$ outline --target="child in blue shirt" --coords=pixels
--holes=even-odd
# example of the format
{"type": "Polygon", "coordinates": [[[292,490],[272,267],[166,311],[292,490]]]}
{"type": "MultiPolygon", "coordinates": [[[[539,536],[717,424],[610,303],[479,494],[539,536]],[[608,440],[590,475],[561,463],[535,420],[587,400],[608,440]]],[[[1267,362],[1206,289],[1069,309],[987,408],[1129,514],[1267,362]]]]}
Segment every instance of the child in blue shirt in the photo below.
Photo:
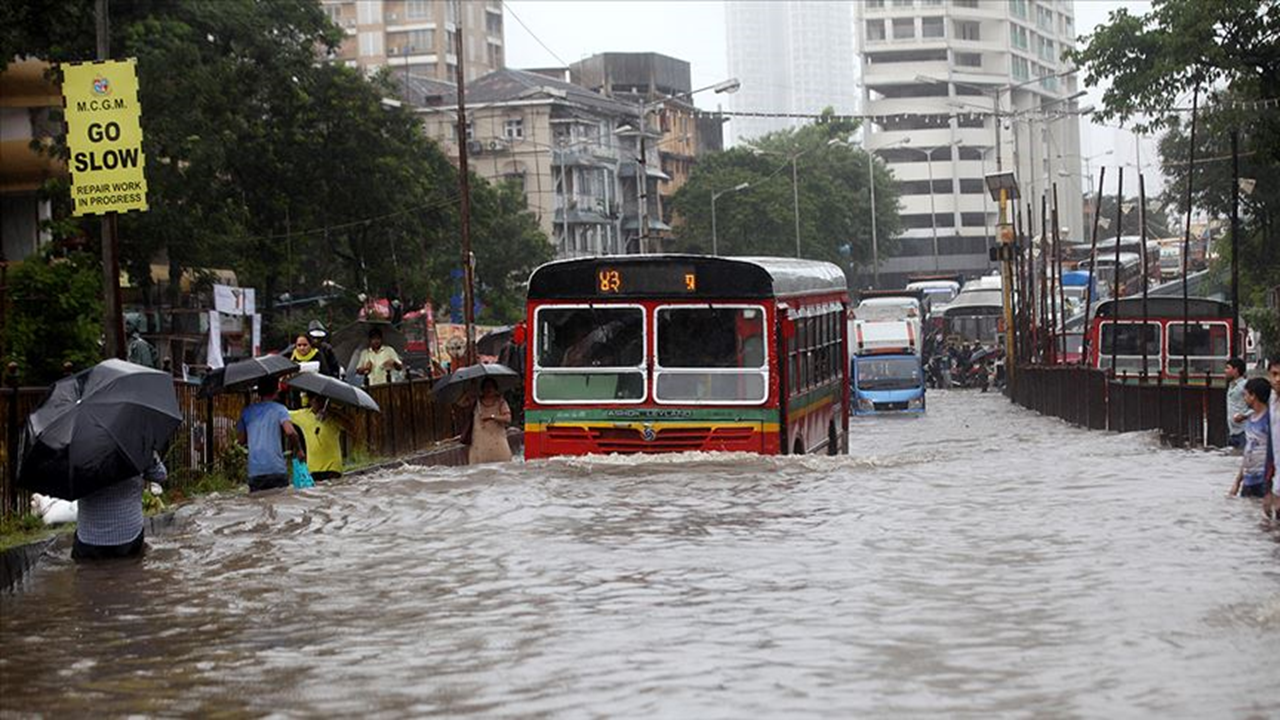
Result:
{"type": "Polygon", "coordinates": [[[1270,417],[1267,411],[1272,389],[1264,378],[1254,378],[1246,382],[1244,396],[1249,409],[1244,422],[1244,448],[1241,468],[1237,476],[1230,495],[1234,496],[1263,498],[1268,494],[1271,479],[1268,474],[1273,471],[1273,450],[1270,443],[1270,417]]]}

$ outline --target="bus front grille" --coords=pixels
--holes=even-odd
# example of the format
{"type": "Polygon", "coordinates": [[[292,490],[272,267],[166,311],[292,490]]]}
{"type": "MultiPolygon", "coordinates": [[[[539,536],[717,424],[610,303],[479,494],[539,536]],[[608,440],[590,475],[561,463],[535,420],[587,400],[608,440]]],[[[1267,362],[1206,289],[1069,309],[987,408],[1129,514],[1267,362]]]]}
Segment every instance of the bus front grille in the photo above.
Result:
{"type": "Polygon", "coordinates": [[[660,453],[723,450],[735,450],[752,451],[757,428],[749,426],[739,426],[715,428],[709,427],[681,427],[644,430],[630,427],[593,427],[551,426],[545,431],[549,443],[561,442],[585,445],[587,452],[600,453],[660,453]]]}

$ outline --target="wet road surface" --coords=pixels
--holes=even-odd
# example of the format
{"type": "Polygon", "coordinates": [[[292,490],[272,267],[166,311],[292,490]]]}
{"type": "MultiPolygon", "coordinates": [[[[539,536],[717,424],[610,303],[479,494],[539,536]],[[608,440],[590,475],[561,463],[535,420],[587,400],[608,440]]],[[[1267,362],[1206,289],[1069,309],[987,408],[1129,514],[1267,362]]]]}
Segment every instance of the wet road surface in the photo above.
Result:
{"type": "Polygon", "coordinates": [[[1280,534],[1262,524],[1255,503],[1223,498],[1237,461],[1220,454],[1162,449],[1153,435],[1090,433],[1009,405],[998,395],[932,393],[927,417],[856,420],[849,458],[708,456],[569,459],[464,469],[413,468],[273,497],[211,499],[184,508],[179,532],[154,539],[143,562],[75,567],[66,556],[47,559],[20,591],[0,596],[0,714],[162,714],[549,717],[951,716],[1070,717],[1265,717],[1276,712],[1280,637],[1280,534]]]}

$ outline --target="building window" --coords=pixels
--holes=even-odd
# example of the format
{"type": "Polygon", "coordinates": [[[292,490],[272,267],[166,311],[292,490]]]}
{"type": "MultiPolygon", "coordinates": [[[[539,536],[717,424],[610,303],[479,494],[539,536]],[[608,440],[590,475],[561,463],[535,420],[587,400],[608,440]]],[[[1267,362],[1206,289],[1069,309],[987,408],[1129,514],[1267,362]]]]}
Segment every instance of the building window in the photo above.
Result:
{"type": "Polygon", "coordinates": [[[982,58],[980,53],[955,53],[955,61],[957,65],[963,67],[982,68],[982,58]]]}
{"type": "Polygon", "coordinates": [[[985,227],[987,221],[986,214],[979,212],[975,213],[971,212],[961,213],[961,227],[985,227]]]}
{"type": "Polygon", "coordinates": [[[937,7],[944,5],[943,0],[922,0],[922,6],[927,7],[937,7]]]}
{"type": "Polygon", "coordinates": [[[1043,7],[1037,6],[1037,27],[1045,31],[1052,32],[1054,27],[1053,18],[1053,12],[1043,7]]]}
{"type": "Polygon", "coordinates": [[[893,25],[893,39],[913,39],[915,36],[915,26],[913,18],[897,18],[892,21],[893,25]]]}
{"type": "Polygon", "coordinates": [[[868,42],[883,41],[886,39],[884,20],[870,20],[865,23],[866,34],[866,38],[868,42]]]}
{"type": "Polygon", "coordinates": [[[336,24],[339,23],[341,12],[341,6],[335,5],[322,5],[321,8],[330,21],[336,24]]]}
{"type": "Polygon", "coordinates": [[[382,2],[355,2],[357,13],[357,23],[361,25],[378,24],[382,23],[382,2]]]}
{"type": "Polygon", "coordinates": [[[1015,17],[1025,19],[1028,17],[1027,12],[1027,0],[1010,0],[1010,5],[1012,13],[1015,17]]]}
{"type": "Polygon", "coordinates": [[[502,68],[504,64],[503,59],[503,46],[491,42],[486,44],[487,48],[486,58],[489,66],[493,69],[497,69],[502,68]]]}
{"type": "Polygon", "coordinates": [[[871,9],[884,9],[884,0],[867,0],[867,7],[871,9]]]}
{"type": "Polygon", "coordinates": [[[450,31],[446,31],[446,53],[452,55],[458,55],[457,42],[457,33],[450,31]]]}
{"type": "Polygon", "coordinates": [[[954,24],[954,36],[956,39],[970,41],[980,41],[980,23],[972,21],[956,21],[954,24]]]}
{"type": "Polygon", "coordinates": [[[503,32],[502,21],[502,16],[494,13],[486,13],[486,31],[489,36],[501,37],[503,32]]]}
{"type": "Polygon", "coordinates": [[[1026,29],[1016,25],[1011,25],[1011,42],[1014,47],[1025,50],[1028,49],[1028,34],[1026,29]]]}
{"type": "Polygon", "coordinates": [[[943,38],[945,33],[945,25],[943,17],[926,17],[922,19],[922,36],[925,38],[943,38]]]}
{"type": "Polygon", "coordinates": [[[987,190],[984,179],[960,178],[959,188],[961,194],[986,194],[987,190]]]}
{"type": "Polygon", "coordinates": [[[445,23],[458,24],[461,14],[459,0],[445,0],[446,16],[445,23]]]}
{"type": "Polygon", "coordinates": [[[430,0],[406,0],[405,5],[405,12],[406,18],[415,20],[429,18],[431,15],[430,0]]]}
{"type": "Polygon", "coordinates": [[[360,32],[358,36],[359,54],[362,58],[380,56],[384,55],[384,35],[380,32],[360,32]]]}
{"type": "Polygon", "coordinates": [[[505,138],[510,139],[522,139],[524,136],[523,118],[509,118],[505,120],[503,133],[505,138]]]}
{"type": "Polygon", "coordinates": [[[913,6],[915,0],[892,0],[892,6],[900,8],[909,8],[913,6]]]}
{"type": "Polygon", "coordinates": [[[1039,57],[1043,60],[1054,62],[1058,59],[1055,55],[1055,44],[1051,39],[1039,38],[1039,57]]]}
{"type": "Polygon", "coordinates": [[[429,53],[434,52],[434,31],[429,29],[412,31],[407,33],[399,33],[388,36],[390,44],[388,55],[403,55],[429,53]]]}
{"type": "Polygon", "coordinates": [[[1011,71],[1014,78],[1020,80],[1030,80],[1030,75],[1028,61],[1024,58],[1013,55],[1011,71]]]}
{"type": "Polygon", "coordinates": [[[974,9],[978,8],[978,0],[954,0],[954,5],[958,7],[974,9]]]}

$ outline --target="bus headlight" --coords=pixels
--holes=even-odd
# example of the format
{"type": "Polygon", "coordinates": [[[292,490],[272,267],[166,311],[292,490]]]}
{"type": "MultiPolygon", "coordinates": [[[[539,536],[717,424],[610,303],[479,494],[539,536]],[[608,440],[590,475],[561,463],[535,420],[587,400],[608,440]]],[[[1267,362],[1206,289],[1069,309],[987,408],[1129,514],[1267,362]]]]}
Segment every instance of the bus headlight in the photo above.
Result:
{"type": "Polygon", "coordinates": [[[924,405],[924,396],[923,395],[912,398],[908,401],[908,409],[921,409],[924,405]]]}
{"type": "Polygon", "coordinates": [[[860,397],[858,400],[858,409],[865,411],[874,411],[875,409],[873,401],[865,397],[860,397]]]}

